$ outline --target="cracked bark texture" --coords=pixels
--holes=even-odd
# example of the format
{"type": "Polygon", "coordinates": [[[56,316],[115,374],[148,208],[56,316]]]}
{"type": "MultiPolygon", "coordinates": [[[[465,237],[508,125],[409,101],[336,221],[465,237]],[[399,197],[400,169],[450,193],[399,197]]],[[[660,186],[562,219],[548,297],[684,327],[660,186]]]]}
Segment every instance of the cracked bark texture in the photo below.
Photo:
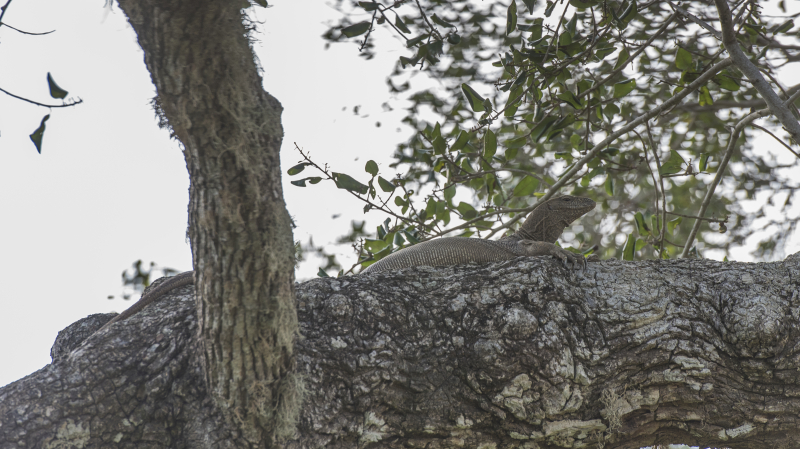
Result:
{"type": "MultiPolygon", "coordinates": [[[[564,448],[597,447],[634,448],[653,444],[682,443],[734,448],[797,447],[800,440],[800,253],[781,262],[752,264],[694,260],[590,263],[587,271],[569,271],[547,258],[524,258],[483,266],[468,265],[435,269],[424,267],[337,279],[318,279],[297,285],[297,306],[303,338],[296,344],[298,371],[304,375],[308,391],[296,434],[286,448],[395,448],[405,447],[564,448]]],[[[189,288],[92,337],[59,361],[0,390],[0,448],[41,447],[257,447],[220,418],[204,387],[193,304],[189,288]]]]}
{"type": "Polygon", "coordinates": [[[230,421],[239,424],[245,438],[257,445],[292,433],[300,407],[299,381],[295,373],[293,342],[297,334],[297,319],[294,304],[294,247],[290,220],[282,195],[279,152],[283,136],[280,102],[262,89],[262,81],[251,49],[241,3],[224,0],[119,0],[119,4],[136,33],[157,93],[157,107],[162,118],[182,144],[190,178],[189,228],[197,292],[198,328],[204,373],[210,396],[230,421]]]}

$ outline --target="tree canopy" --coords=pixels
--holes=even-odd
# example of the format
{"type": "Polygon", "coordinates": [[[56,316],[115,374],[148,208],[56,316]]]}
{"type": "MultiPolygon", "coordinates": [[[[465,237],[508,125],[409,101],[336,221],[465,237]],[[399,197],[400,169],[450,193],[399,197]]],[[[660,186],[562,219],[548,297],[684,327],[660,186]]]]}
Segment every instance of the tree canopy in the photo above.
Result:
{"type": "MultiPolygon", "coordinates": [[[[303,161],[287,170],[295,185],[315,184],[326,178],[365,201],[365,211],[378,210],[389,216],[372,235],[357,223],[343,241],[356,241],[363,267],[404,246],[443,235],[491,237],[515,227],[538,202],[558,193],[593,197],[601,207],[565,237],[576,251],[623,258],[670,258],[700,254],[697,249],[730,251],[761,228],[772,231],[758,246],[756,257],[779,256],[798,219],[789,214],[798,184],[791,174],[798,164],[796,86],[784,86],[778,73],[800,58],[800,35],[786,2],[676,2],[623,0],[474,2],[460,1],[337,2],[343,18],[323,36],[330,41],[356,42],[366,58],[397,44],[375,41],[374,29],[386,26],[406,48],[386,82],[393,93],[404,93],[410,102],[404,121],[418,132],[397,148],[391,167],[401,172],[394,178],[381,172],[374,161],[367,162],[364,173],[340,174],[303,154],[303,161]],[[754,147],[756,128],[775,137],[785,155],[754,147]],[[437,81],[437,87],[413,92],[409,80],[421,71],[437,81]],[[741,202],[767,191],[770,200],[753,212],[746,212],[741,202]],[[757,222],[771,205],[779,205],[781,215],[757,222]],[[300,173],[309,165],[321,171],[301,178],[300,173]],[[762,12],[766,5],[782,13],[777,16],[762,12]]],[[[326,269],[338,266],[330,257],[326,269]]]]}

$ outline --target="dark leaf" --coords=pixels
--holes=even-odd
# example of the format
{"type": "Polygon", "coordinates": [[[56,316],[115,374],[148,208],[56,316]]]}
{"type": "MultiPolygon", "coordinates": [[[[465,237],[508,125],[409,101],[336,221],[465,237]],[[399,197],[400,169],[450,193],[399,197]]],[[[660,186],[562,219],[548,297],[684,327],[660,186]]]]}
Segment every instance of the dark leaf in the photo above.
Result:
{"type": "Polygon", "coordinates": [[[461,87],[464,95],[471,108],[475,112],[481,112],[485,111],[484,104],[485,99],[481,96],[473,89],[468,85],[466,83],[462,83],[461,87]]]}
{"type": "Polygon", "coordinates": [[[50,94],[52,98],[61,99],[65,98],[68,94],[68,92],[58,86],[54,80],[49,72],[48,72],[47,76],[47,80],[49,88],[50,94]]]}
{"type": "Polygon", "coordinates": [[[379,170],[378,166],[376,162],[372,160],[369,160],[365,165],[365,171],[370,174],[374,177],[378,174],[379,170]]]}
{"type": "Polygon", "coordinates": [[[303,171],[305,167],[311,165],[310,163],[304,162],[294,166],[287,170],[287,174],[291,176],[296,175],[303,171]]]}
{"type": "Polygon", "coordinates": [[[50,117],[49,113],[48,115],[44,116],[41,121],[40,125],[29,137],[36,147],[38,153],[41,154],[41,150],[43,134],[45,130],[45,123],[50,117]]]}
{"type": "Polygon", "coordinates": [[[341,33],[347,37],[350,38],[366,33],[369,30],[371,23],[367,21],[362,22],[358,23],[341,29],[341,33]]]}
{"type": "Polygon", "coordinates": [[[338,188],[343,189],[361,194],[366,194],[369,190],[368,186],[364,185],[353,178],[346,174],[333,172],[332,174],[334,178],[336,184],[338,188]]]}

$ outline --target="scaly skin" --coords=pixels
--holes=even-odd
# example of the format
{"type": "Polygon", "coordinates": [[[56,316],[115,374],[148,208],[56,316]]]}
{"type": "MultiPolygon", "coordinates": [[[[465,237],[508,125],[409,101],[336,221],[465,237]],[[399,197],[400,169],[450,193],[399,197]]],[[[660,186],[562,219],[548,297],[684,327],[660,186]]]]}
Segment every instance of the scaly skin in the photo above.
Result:
{"type": "Polygon", "coordinates": [[[521,256],[552,256],[558,258],[566,266],[586,266],[586,261],[584,257],[558,247],[554,243],[569,224],[594,208],[596,204],[592,199],[565,195],[545,202],[532,211],[518,231],[497,241],[455,237],[435,239],[414,245],[392,254],[367,267],[361,272],[366,273],[382,271],[393,271],[414,266],[446,266],[467,263],[486,263],[512,259],[521,256]]]}

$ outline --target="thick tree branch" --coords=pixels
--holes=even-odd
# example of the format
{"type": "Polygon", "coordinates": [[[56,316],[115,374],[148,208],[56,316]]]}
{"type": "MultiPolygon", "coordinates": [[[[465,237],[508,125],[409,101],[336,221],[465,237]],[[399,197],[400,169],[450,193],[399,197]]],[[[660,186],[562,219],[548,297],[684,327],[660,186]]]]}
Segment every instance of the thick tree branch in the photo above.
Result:
{"type": "MultiPolygon", "coordinates": [[[[693,260],[591,263],[586,271],[570,272],[548,258],[523,258],[491,265],[408,269],[401,272],[315,280],[297,285],[297,305],[303,337],[297,344],[298,370],[306,379],[308,391],[297,432],[285,448],[532,447],[555,449],[603,446],[625,449],[671,443],[749,449],[798,446],[800,432],[795,419],[800,412],[800,329],[796,325],[800,312],[800,257],[799,253],[782,262],[754,264],[693,260]]],[[[20,447],[149,448],[265,447],[249,444],[228,426],[209,397],[198,349],[201,343],[191,287],[185,287],[133,317],[57,353],[54,363],[0,390],[0,442],[13,442],[20,447]]],[[[103,321],[91,316],[84,324],[99,327],[103,321]]]]}
{"type": "Polygon", "coordinates": [[[729,7],[726,0],[714,0],[719,14],[725,48],[728,52],[738,68],[750,81],[765,101],[770,111],[780,122],[793,138],[796,143],[800,143],[800,125],[789,110],[761,74],[757,67],[751,62],[741,49],[737,40],[729,7]]]}

